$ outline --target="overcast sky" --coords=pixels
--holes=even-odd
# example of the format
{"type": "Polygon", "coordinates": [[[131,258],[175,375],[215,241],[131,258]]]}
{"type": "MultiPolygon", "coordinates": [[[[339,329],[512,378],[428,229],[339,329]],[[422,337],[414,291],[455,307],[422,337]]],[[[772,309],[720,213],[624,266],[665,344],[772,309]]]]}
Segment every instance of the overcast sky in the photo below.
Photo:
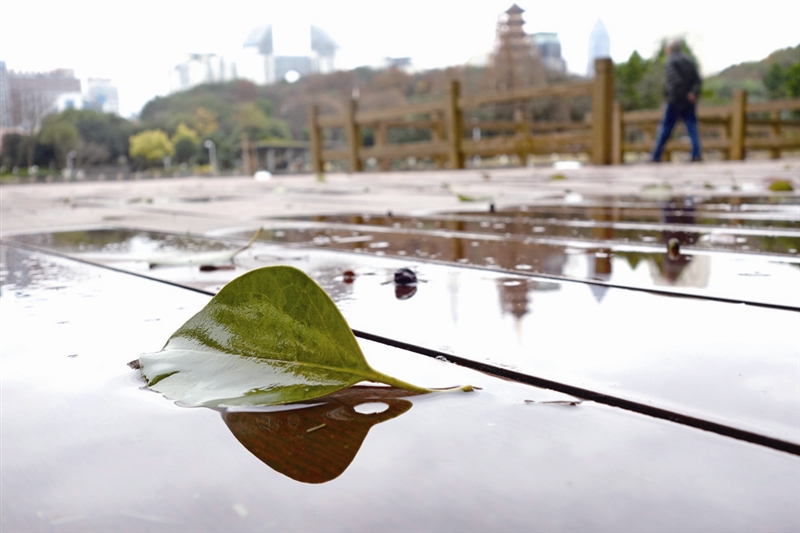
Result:
{"type": "MultiPolygon", "coordinates": [[[[168,92],[168,72],[189,53],[211,52],[229,56],[239,55],[245,38],[254,27],[289,20],[313,24],[325,30],[340,46],[335,62],[337,68],[347,69],[362,65],[378,65],[385,56],[411,57],[415,68],[423,69],[462,64],[488,53],[493,47],[497,17],[514,2],[506,0],[306,0],[279,1],[271,0],[0,0],[0,57],[11,71],[42,71],[71,67],[79,78],[110,78],[119,88],[121,115],[136,113],[151,97],[168,92]]],[[[738,62],[761,59],[776,49],[800,44],[800,0],[670,0],[613,1],[561,0],[517,1],[525,11],[526,32],[557,32],[570,72],[586,73],[589,34],[598,18],[602,19],[610,36],[613,61],[625,61],[635,49],[648,58],[662,37],[685,36],[697,54],[704,74],[713,73],[738,62]]]]}

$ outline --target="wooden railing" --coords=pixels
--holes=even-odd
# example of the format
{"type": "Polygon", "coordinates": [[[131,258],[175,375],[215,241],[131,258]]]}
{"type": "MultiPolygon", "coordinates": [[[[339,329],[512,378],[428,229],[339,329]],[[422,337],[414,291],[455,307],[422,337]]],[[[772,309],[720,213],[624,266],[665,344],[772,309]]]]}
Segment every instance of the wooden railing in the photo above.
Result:
{"type": "MultiPolygon", "coordinates": [[[[614,98],[613,64],[610,59],[597,59],[595,66],[596,77],[591,81],[461,96],[459,82],[453,81],[444,99],[388,109],[361,111],[355,99],[349,101],[344,115],[320,115],[318,106],[310,106],[309,127],[312,167],[316,173],[323,173],[326,162],[346,160],[351,172],[363,171],[366,160],[375,159],[380,170],[389,170],[391,159],[430,158],[440,168],[464,169],[466,158],[477,156],[515,155],[524,166],[529,155],[562,154],[588,154],[592,164],[619,164],[625,160],[624,153],[647,153],[653,148],[655,132],[662,117],[661,109],[622,113],[614,98]],[[591,101],[590,118],[583,122],[531,122],[522,110],[525,103],[538,99],[588,97],[591,101]],[[512,121],[464,121],[465,111],[493,104],[507,104],[517,108],[512,121]],[[430,131],[430,140],[413,142],[389,143],[387,134],[391,128],[410,128],[430,131]],[[343,129],[346,144],[325,147],[325,129],[343,129]],[[363,146],[362,135],[364,128],[372,129],[374,141],[372,146],[363,146]],[[480,139],[468,136],[476,127],[483,134],[480,139]]],[[[800,121],[782,118],[782,112],[800,110],[800,99],[747,104],[746,93],[738,91],[731,106],[698,106],[698,114],[704,151],[717,150],[729,159],[743,159],[747,150],[769,150],[774,157],[779,157],[781,150],[800,150],[800,121]]],[[[687,140],[672,140],[664,150],[668,158],[672,152],[691,149],[687,140]]]]}
{"type": "Polygon", "coordinates": [[[387,170],[391,159],[412,157],[433,159],[439,167],[463,168],[467,157],[505,154],[518,155],[523,162],[530,154],[561,153],[590,153],[595,164],[609,164],[611,160],[611,125],[613,98],[613,65],[609,59],[597,61],[595,81],[461,96],[459,82],[452,82],[445,99],[374,111],[359,111],[357,100],[349,100],[345,114],[320,116],[318,106],[310,106],[309,124],[312,164],[315,172],[323,172],[326,161],[347,160],[350,171],[363,171],[365,161],[371,158],[377,160],[379,168],[387,170]],[[492,104],[523,104],[531,100],[554,97],[561,98],[591,97],[594,121],[581,123],[531,123],[519,109],[513,121],[471,122],[464,124],[464,111],[492,104]],[[420,142],[388,143],[388,129],[399,127],[429,130],[431,140],[420,142]],[[324,128],[341,128],[347,141],[345,147],[327,148],[323,146],[324,128]],[[513,133],[475,140],[467,140],[464,134],[478,127],[483,133],[507,131],[513,133]],[[374,133],[374,145],[363,147],[362,128],[371,128],[374,133]]]}
{"type": "MultiPolygon", "coordinates": [[[[800,150],[800,120],[791,117],[791,112],[800,110],[800,98],[766,102],[747,103],[747,91],[739,90],[734,92],[732,104],[725,106],[707,106],[699,105],[697,109],[698,123],[701,136],[701,147],[704,152],[718,151],[723,159],[744,160],[748,151],[768,151],[773,158],[779,158],[782,151],[800,150]]],[[[624,162],[626,153],[647,153],[652,150],[663,114],[663,110],[646,110],[621,113],[618,103],[614,103],[613,120],[612,163],[617,164],[624,162]]],[[[665,159],[669,161],[672,152],[692,150],[688,138],[674,139],[665,146],[665,159]]],[[[675,129],[680,133],[683,126],[679,125],[675,129]]]]}

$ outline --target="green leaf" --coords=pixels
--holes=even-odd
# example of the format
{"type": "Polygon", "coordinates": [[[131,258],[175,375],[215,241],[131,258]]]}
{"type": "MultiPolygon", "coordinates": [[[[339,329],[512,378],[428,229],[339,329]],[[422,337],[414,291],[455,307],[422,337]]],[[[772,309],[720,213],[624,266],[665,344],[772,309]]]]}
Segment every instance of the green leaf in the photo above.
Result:
{"type": "MultiPolygon", "coordinates": [[[[295,267],[275,266],[253,270],[228,283],[205,307],[176,331],[160,352],[140,356],[141,370],[150,388],[184,404],[198,406],[273,405],[301,401],[321,397],[363,381],[383,383],[419,393],[433,391],[406,383],[372,369],[368,364],[351,330],[333,301],[311,278],[295,267]]],[[[472,390],[467,386],[461,390],[472,390]]]]}
{"type": "Polygon", "coordinates": [[[464,202],[476,202],[489,201],[493,198],[490,196],[476,196],[461,194],[457,194],[459,201],[464,202]]]}

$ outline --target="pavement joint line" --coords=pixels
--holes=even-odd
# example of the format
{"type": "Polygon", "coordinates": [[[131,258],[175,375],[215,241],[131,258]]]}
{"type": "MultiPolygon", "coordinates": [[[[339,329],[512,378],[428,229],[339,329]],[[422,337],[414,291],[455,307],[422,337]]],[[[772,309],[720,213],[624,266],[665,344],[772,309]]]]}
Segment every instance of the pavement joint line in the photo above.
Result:
{"type": "MultiPolygon", "coordinates": [[[[444,358],[451,363],[497,377],[570,395],[575,397],[671,422],[784,452],[800,457],[800,444],[790,442],[664,409],[551,380],[472,360],[455,355],[358,330],[352,329],[354,336],[432,358],[444,358]]],[[[200,289],[95,262],[39,247],[0,239],[0,244],[58,257],[79,263],[101,268],[123,274],[129,275],[206,295],[213,297],[215,293],[200,289]]]]}

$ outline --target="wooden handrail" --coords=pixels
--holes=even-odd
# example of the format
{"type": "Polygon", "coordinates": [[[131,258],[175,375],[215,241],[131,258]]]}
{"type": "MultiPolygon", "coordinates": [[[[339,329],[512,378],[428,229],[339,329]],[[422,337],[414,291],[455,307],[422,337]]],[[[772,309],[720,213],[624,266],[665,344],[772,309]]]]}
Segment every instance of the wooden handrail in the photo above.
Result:
{"type": "MultiPolygon", "coordinates": [[[[663,109],[623,112],[613,98],[613,65],[609,59],[597,60],[595,80],[542,87],[533,87],[461,96],[458,82],[452,82],[444,98],[378,110],[359,110],[357,100],[349,101],[345,115],[320,115],[316,106],[309,111],[309,131],[312,162],[315,172],[323,172],[325,160],[348,160],[351,171],[361,171],[365,160],[375,158],[381,170],[388,170],[390,159],[413,157],[433,159],[439,168],[448,161],[451,168],[463,168],[465,158],[475,156],[516,155],[522,163],[531,155],[554,153],[589,153],[594,164],[621,164],[626,152],[649,152],[654,146],[653,136],[663,117],[663,109]],[[495,120],[468,122],[463,119],[464,110],[491,104],[515,104],[541,98],[572,98],[590,97],[592,101],[591,119],[584,122],[532,122],[517,108],[513,122],[495,120]],[[427,130],[431,132],[431,141],[389,143],[388,131],[394,128],[427,130]],[[346,148],[323,149],[322,128],[343,128],[347,139],[346,148]],[[362,146],[362,128],[372,128],[374,146],[362,146]],[[477,127],[482,133],[491,132],[502,134],[471,141],[470,133],[477,127]],[[627,142],[626,130],[642,131],[643,141],[627,142]]],[[[748,103],[746,92],[736,91],[732,105],[698,105],[697,115],[701,130],[718,135],[701,139],[704,150],[719,150],[732,159],[744,159],[747,150],[770,150],[773,157],[779,157],[781,150],[800,149],[800,137],[794,133],[800,126],[800,119],[781,120],[781,111],[800,111],[800,99],[748,103]],[[747,116],[769,113],[769,118],[747,116]]],[[[689,149],[685,141],[669,141],[665,152],[689,149]]]]}
{"type": "Polygon", "coordinates": [[[567,98],[586,96],[591,96],[594,82],[580,82],[567,84],[539,87],[535,87],[523,88],[500,92],[488,92],[459,98],[459,106],[462,108],[471,108],[491,103],[520,101],[554,97],[567,98]]]}
{"type": "Polygon", "coordinates": [[[761,113],[779,111],[795,111],[800,110],[800,98],[788,99],[764,102],[760,102],[748,103],[746,111],[748,113],[761,113]]]}
{"type": "Polygon", "coordinates": [[[356,121],[361,124],[367,124],[385,120],[431,114],[445,109],[445,101],[438,100],[429,102],[417,103],[408,104],[400,107],[371,111],[359,111],[356,115],[356,121]]]}

